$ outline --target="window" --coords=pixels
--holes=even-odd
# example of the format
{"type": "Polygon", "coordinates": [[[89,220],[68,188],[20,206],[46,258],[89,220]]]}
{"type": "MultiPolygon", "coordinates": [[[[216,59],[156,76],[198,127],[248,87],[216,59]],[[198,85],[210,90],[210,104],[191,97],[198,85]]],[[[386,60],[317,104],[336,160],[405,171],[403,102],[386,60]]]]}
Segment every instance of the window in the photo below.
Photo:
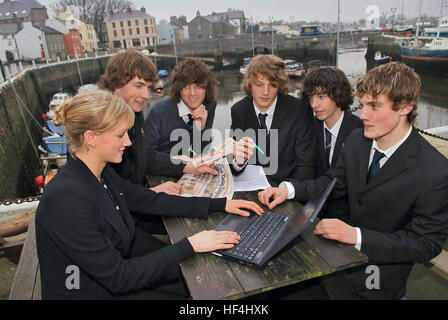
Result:
{"type": "Polygon", "coordinates": [[[126,36],[125,35],[124,29],[121,29],[121,32],[122,36],[126,36]]]}
{"type": "Polygon", "coordinates": [[[146,25],[145,29],[145,33],[148,34],[149,33],[149,29],[146,25]]]}
{"type": "Polygon", "coordinates": [[[130,25],[131,27],[131,21],[129,20],[127,22],[129,27],[130,25]]]}
{"type": "Polygon", "coordinates": [[[132,29],[131,28],[127,31],[129,31],[129,35],[132,35],[132,29]]]}
{"type": "Polygon", "coordinates": [[[132,43],[133,47],[139,47],[141,46],[141,42],[140,39],[136,38],[134,38],[133,40],[132,38],[132,43]]]}
{"type": "Polygon", "coordinates": [[[112,22],[112,26],[115,30],[116,27],[115,22],[112,22]]]}
{"type": "Polygon", "coordinates": [[[197,25],[197,30],[200,31],[201,31],[201,25],[199,25],[201,24],[197,25]]]}
{"type": "Polygon", "coordinates": [[[147,19],[144,19],[144,24],[147,25],[148,23],[147,19]]]}
{"type": "Polygon", "coordinates": [[[140,33],[139,28],[136,28],[136,34],[139,35],[140,33]]]}
{"type": "Polygon", "coordinates": [[[139,21],[137,20],[135,20],[135,25],[138,26],[139,25],[139,21]]]}
{"type": "Polygon", "coordinates": [[[113,31],[114,37],[117,37],[117,31],[115,30],[113,31]]]}
{"type": "Polygon", "coordinates": [[[120,21],[120,26],[123,27],[123,21],[120,21]]]}
{"type": "Polygon", "coordinates": [[[121,46],[121,44],[120,40],[114,40],[113,43],[113,47],[116,48],[120,48],[121,46]]]}

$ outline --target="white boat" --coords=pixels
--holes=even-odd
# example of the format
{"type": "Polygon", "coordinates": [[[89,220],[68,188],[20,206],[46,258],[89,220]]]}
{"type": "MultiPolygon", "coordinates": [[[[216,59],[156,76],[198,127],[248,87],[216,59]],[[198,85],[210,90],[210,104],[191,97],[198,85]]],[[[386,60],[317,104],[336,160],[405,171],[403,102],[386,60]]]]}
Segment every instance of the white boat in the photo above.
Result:
{"type": "Polygon", "coordinates": [[[72,98],[70,97],[72,96],[67,93],[60,92],[55,94],[49,104],[49,110],[46,114],[50,120],[51,119],[54,117],[54,113],[58,106],[59,106],[68,98],[72,98]]]}
{"type": "Polygon", "coordinates": [[[391,57],[387,55],[383,52],[381,51],[377,51],[375,54],[374,59],[377,65],[378,64],[383,64],[387,63],[391,61],[391,57]]]}
{"type": "Polygon", "coordinates": [[[244,75],[246,72],[247,68],[250,63],[252,58],[244,58],[243,64],[240,68],[240,73],[244,75]]]}
{"type": "Polygon", "coordinates": [[[289,77],[299,77],[306,73],[306,71],[304,68],[302,63],[299,63],[294,60],[290,59],[285,59],[284,62],[286,66],[286,71],[289,77]]]}
{"type": "Polygon", "coordinates": [[[438,27],[424,28],[424,33],[430,36],[441,37],[448,36],[448,16],[445,16],[440,19],[439,25],[438,27]]]}

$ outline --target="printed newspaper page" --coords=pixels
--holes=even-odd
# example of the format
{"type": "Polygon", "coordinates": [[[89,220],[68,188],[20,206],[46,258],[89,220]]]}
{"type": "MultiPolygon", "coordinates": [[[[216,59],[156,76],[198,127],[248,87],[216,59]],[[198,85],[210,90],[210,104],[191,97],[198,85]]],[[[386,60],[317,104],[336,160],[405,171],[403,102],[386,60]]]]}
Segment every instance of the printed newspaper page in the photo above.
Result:
{"type": "Polygon", "coordinates": [[[182,185],[181,196],[188,197],[196,196],[201,197],[220,198],[225,197],[230,200],[233,196],[234,192],[234,180],[230,168],[226,159],[222,158],[216,162],[214,169],[218,170],[218,175],[205,174],[198,176],[190,174],[184,174],[177,183],[182,185]]]}

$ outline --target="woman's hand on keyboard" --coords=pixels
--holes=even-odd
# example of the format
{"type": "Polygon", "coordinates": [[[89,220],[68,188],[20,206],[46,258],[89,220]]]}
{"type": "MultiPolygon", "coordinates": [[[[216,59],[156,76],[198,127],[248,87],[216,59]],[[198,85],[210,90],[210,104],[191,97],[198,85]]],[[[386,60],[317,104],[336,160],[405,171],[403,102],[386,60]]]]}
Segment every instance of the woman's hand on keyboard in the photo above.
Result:
{"type": "Polygon", "coordinates": [[[236,214],[243,216],[250,216],[249,212],[241,209],[248,209],[254,212],[258,215],[262,215],[265,211],[256,203],[251,201],[241,200],[227,200],[225,208],[225,211],[229,213],[236,214]]]}
{"type": "Polygon", "coordinates": [[[229,249],[234,247],[238,243],[241,238],[237,233],[229,231],[221,231],[209,230],[200,232],[188,238],[191,245],[196,253],[203,252],[208,252],[223,249],[229,249]]]}

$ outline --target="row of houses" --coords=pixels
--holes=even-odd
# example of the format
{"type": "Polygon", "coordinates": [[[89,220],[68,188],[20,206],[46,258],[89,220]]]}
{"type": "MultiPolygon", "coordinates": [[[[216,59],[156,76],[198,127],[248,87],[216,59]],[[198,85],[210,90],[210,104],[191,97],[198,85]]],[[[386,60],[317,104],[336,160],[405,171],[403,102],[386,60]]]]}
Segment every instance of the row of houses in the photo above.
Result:
{"type": "MultiPolygon", "coordinates": [[[[45,58],[54,60],[58,58],[65,59],[68,55],[81,57],[86,53],[98,50],[98,40],[93,26],[78,19],[76,13],[68,12],[59,13],[57,17],[49,19],[46,8],[36,0],[5,0],[0,5],[0,60],[5,61],[21,59],[27,59],[45,58]]],[[[246,19],[243,11],[230,9],[226,12],[219,13],[213,12],[209,15],[202,16],[199,11],[193,19],[188,22],[185,16],[171,16],[170,21],[162,20],[156,25],[156,18],[147,13],[144,7],[138,10],[128,8],[125,12],[111,13],[106,23],[107,37],[105,45],[112,50],[131,48],[155,48],[160,45],[179,43],[189,40],[202,40],[232,37],[247,32],[246,19]]]]}
{"type": "Polygon", "coordinates": [[[65,59],[67,55],[76,56],[82,56],[87,52],[92,52],[98,50],[98,41],[93,26],[85,23],[76,18],[71,12],[67,12],[59,13],[56,18],[49,19],[47,12],[47,8],[35,0],[21,0],[17,1],[5,0],[0,5],[0,60],[7,61],[21,59],[28,60],[40,58],[45,58],[55,60],[58,58],[65,59]]]}
{"type": "Polygon", "coordinates": [[[107,46],[111,49],[123,49],[131,47],[149,47],[175,43],[182,43],[187,40],[204,40],[231,37],[246,32],[246,19],[243,11],[237,10],[231,10],[221,13],[213,13],[202,17],[198,10],[196,16],[188,23],[185,16],[171,16],[170,21],[162,20],[156,25],[156,18],[146,13],[145,7],[140,10],[133,10],[129,9],[125,12],[112,15],[106,24],[109,42],[107,46]]]}

